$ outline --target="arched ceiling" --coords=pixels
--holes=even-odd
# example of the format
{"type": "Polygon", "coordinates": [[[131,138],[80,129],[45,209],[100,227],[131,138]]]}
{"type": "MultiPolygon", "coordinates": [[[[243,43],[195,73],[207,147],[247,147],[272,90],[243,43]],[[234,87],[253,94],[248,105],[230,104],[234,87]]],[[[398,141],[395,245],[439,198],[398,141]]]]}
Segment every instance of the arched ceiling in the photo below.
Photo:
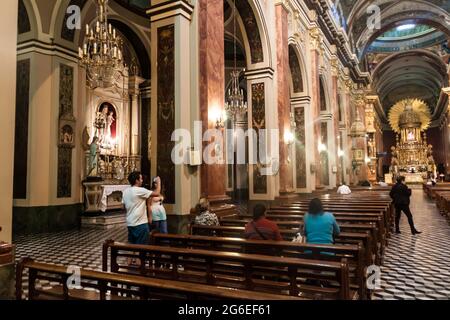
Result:
{"type": "Polygon", "coordinates": [[[150,0],[114,0],[117,2],[121,5],[134,12],[143,16],[146,16],[146,12],[150,7],[150,0]]]}
{"type": "MultiPolygon", "coordinates": [[[[334,10],[342,15],[335,18],[344,22],[345,27],[354,50],[360,59],[372,43],[383,34],[391,29],[406,23],[419,23],[433,27],[450,36],[450,0],[332,0],[334,4],[334,10]],[[376,28],[371,31],[368,27],[368,19],[374,16],[373,11],[377,6],[380,10],[380,28],[376,28]]],[[[344,23],[338,22],[342,25],[344,23]]]]}
{"type": "Polygon", "coordinates": [[[389,109],[398,101],[407,98],[416,98],[424,100],[433,112],[437,104],[442,87],[448,85],[448,79],[446,71],[446,67],[439,57],[427,50],[412,50],[389,56],[377,66],[373,73],[373,85],[387,114],[389,109]]]}

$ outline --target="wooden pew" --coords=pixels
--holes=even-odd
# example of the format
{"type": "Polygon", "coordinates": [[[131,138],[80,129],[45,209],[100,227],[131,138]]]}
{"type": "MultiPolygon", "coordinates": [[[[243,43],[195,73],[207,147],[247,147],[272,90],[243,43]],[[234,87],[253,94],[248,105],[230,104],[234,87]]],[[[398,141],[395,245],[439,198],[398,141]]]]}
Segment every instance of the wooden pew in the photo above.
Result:
{"type": "MultiPolygon", "coordinates": [[[[345,223],[339,223],[340,228],[342,232],[351,233],[353,232],[360,233],[368,232],[371,236],[373,242],[378,243],[378,235],[376,225],[372,224],[367,224],[345,223]]],[[[303,220],[276,221],[272,221],[277,224],[280,229],[292,229],[298,232],[303,225],[303,220]]],[[[224,218],[220,220],[221,225],[226,226],[246,226],[252,219],[236,219],[224,218]]]]}
{"type": "MultiPolygon", "coordinates": [[[[373,245],[371,236],[368,232],[362,233],[356,233],[354,232],[350,233],[342,232],[339,236],[335,238],[335,244],[350,245],[357,245],[359,244],[368,249],[364,250],[365,254],[365,260],[367,265],[371,265],[380,258],[376,256],[377,253],[375,245],[373,245]]],[[[212,226],[190,225],[190,234],[193,235],[215,236],[222,237],[243,238],[245,229],[245,227],[227,226],[212,226]]],[[[284,241],[291,241],[299,231],[294,229],[279,229],[284,241]]]]}
{"type": "Polygon", "coordinates": [[[357,291],[350,291],[349,268],[345,258],[340,262],[280,257],[271,257],[255,254],[244,254],[232,252],[222,252],[207,250],[179,248],[160,246],[130,245],[108,241],[103,245],[103,270],[107,270],[109,264],[111,272],[122,274],[138,274],[146,277],[184,281],[194,283],[201,283],[255,291],[272,293],[316,299],[354,299],[358,296],[357,291]],[[132,267],[126,262],[126,258],[135,258],[140,260],[140,267],[132,267]],[[326,283],[326,288],[320,285],[326,283]]]}
{"type": "Polygon", "coordinates": [[[436,205],[441,215],[446,216],[448,219],[450,216],[450,191],[436,191],[435,194],[436,205]]]}
{"type": "Polygon", "coordinates": [[[273,256],[299,258],[332,261],[340,262],[342,258],[346,258],[349,265],[351,283],[357,286],[360,298],[366,299],[370,296],[367,289],[366,282],[366,269],[368,266],[365,260],[363,244],[351,245],[325,245],[305,244],[282,241],[249,240],[240,238],[215,237],[188,235],[177,235],[153,233],[150,239],[151,245],[157,245],[186,248],[245,253],[267,254],[273,256]]]}
{"type": "Polygon", "coordinates": [[[435,200],[436,194],[436,192],[441,192],[450,191],[450,184],[438,184],[435,186],[423,184],[424,191],[431,200],[435,200]]]}
{"type": "MultiPolygon", "coordinates": [[[[337,204],[331,204],[323,203],[324,210],[329,211],[333,213],[343,212],[350,213],[348,212],[367,213],[378,213],[382,214],[384,218],[385,224],[388,228],[393,225],[394,217],[391,207],[385,205],[381,206],[377,206],[359,205],[353,203],[337,204]]],[[[294,210],[307,211],[309,207],[309,202],[302,203],[296,203],[280,206],[275,206],[270,208],[269,210],[279,211],[288,210],[294,210]]]]}
{"type": "MultiPolygon", "coordinates": [[[[227,300],[298,300],[303,298],[244,290],[201,284],[194,285],[184,282],[164,279],[164,280],[133,275],[116,274],[81,269],[81,288],[69,288],[67,281],[72,274],[66,267],[43,263],[35,262],[31,259],[26,258],[19,261],[16,279],[21,279],[26,269],[29,274],[29,289],[28,300],[123,300],[138,299],[142,300],[155,299],[177,299],[200,300],[210,299],[227,300]],[[58,284],[47,290],[36,288],[37,280],[47,280],[58,284]]],[[[16,300],[23,300],[23,282],[19,280],[16,284],[16,300]]]]}

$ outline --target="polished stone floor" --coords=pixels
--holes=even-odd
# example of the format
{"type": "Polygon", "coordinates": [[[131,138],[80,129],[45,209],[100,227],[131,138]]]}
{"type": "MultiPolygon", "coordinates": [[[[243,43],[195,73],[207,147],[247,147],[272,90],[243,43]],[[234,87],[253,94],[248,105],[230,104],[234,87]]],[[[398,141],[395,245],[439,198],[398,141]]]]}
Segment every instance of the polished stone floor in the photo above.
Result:
{"type": "MultiPolygon", "coordinates": [[[[429,201],[421,190],[413,190],[412,203],[411,207],[417,228],[424,232],[420,235],[412,236],[409,231],[406,216],[402,217],[401,225],[402,235],[392,235],[386,252],[384,264],[381,268],[381,289],[375,291],[373,299],[450,299],[450,227],[447,221],[438,212],[433,202],[429,201]]],[[[15,241],[17,248],[17,259],[24,257],[31,257],[38,261],[66,265],[73,265],[88,269],[101,270],[101,255],[102,243],[106,240],[126,241],[127,235],[127,229],[114,229],[109,231],[86,230],[18,237],[15,241]]],[[[44,282],[38,284],[43,287],[51,287],[52,283],[44,282]]],[[[27,279],[26,274],[23,280],[27,279]]]]}
{"type": "Polygon", "coordinates": [[[411,201],[411,209],[416,227],[422,234],[414,236],[411,235],[406,216],[402,215],[400,228],[402,233],[399,235],[393,234],[385,254],[384,264],[381,268],[381,290],[375,290],[374,299],[422,299],[426,300],[433,299],[450,299],[450,227],[448,221],[439,214],[434,203],[428,199],[421,189],[414,189],[411,201]]]}

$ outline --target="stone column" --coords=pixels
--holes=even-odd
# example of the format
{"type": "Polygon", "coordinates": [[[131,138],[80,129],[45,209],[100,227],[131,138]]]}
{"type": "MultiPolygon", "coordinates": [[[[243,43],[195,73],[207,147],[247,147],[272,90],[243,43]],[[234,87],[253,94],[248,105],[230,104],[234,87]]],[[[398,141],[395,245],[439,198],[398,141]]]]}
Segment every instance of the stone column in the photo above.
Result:
{"type": "Polygon", "coordinates": [[[285,143],[284,139],[285,133],[292,132],[290,120],[290,100],[289,77],[289,66],[288,25],[288,10],[283,1],[276,4],[276,24],[277,46],[277,68],[278,90],[278,123],[280,138],[279,148],[280,166],[280,194],[288,193],[293,191],[293,169],[292,162],[290,159],[290,147],[285,143]]]}
{"type": "MultiPolygon", "coordinates": [[[[445,122],[444,126],[442,130],[442,140],[445,158],[445,164],[444,162],[446,173],[448,174],[450,173],[450,169],[449,165],[450,161],[450,152],[449,147],[450,139],[448,133],[449,132],[448,125],[449,124],[448,117],[448,111],[445,117],[445,122]]],[[[442,89],[443,92],[449,96],[449,102],[450,100],[450,87],[447,87],[442,89]]],[[[437,167],[438,163],[436,163],[437,167]]],[[[436,146],[432,146],[435,147],[436,149],[436,146]]]]}
{"type": "Polygon", "coordinates": [[[279,170],[279,136],[275,129],[278,129],[278,109],[273,107],[273,101],[276,101],[274,95],[274,70],[270,68],[263,68],[265,69],[250,70],[246,72],[247,86],[249,94],[248,103],[249,110],[248,115],[248,129],[254,129],[258,136],[258,140],[254,141],[253,137],[249,134],[249,159],[251,163],[249,166],[249,192],[250,200],[274,200],[278,195],[276,181],[279,170]],[[259,140],[262,130],[266,130],[266,146],[259,145],[259,140]],[[266,164],[261,163],[262,158],[268,160],[266,164]],[[272,138],[276,139],[271,139],[271,133],[277,133],[272,138]],[[253,158],[254,154],[258,159],[253,158]],[[260,148],[265,146],[265,150],[260,148]]]}
{"type": "MultiPolygon", "coordinates": [[[[0,118],[0,148],[1,152],[0,159],[0,176],[2,182],[0,186],[0,240],[11,242],[12,238],[12,218],[13,196],[13,173],[14,151],[14,126],[15,122],[16,90],[17,32],[18,0],[7,0],[0,3],[0,31],[2,42],[0,49],[0,89],[2,100],[2,115],[0,118]]],[[[3,283],[0,283],[1,288],[3,283]]]]}
{"type": "Polygon", "coordinates": [[[333,123],[332,121],[333,127],[333,131],[334,135],[332,140],[334,144],[334,151],[333,155],[334,161],[334,165],[337,170],[336,175],[336,184],[339,185],[343,181],[342,173],[340,169],[340,159],[338,153],[340,147],[339,114],[340,110],[339,109],[338,81],[339,71],[339,62],[337,58],[335,58],[331,61],[332,67],[332,91],[333,100],[332,105],[333,123]]]}
{"type": "Polygon", "coordinates": [[[139,87],[145,80],[137,76],[133,76],[129,78],[129,93],[131,97],[131,155],[135,156],[140,154],[140,148],[139,135],[140,131],[139,116],[139,97],[140,91],[139,87]]]}
{"type": "MultiPolygon", "coordinates": [[[[221,117],[224,112],[225,98],[225,67],[224,44],[224,25],[223,0],[199,0],[197,5],[199,10],[199,48],[200,60],[199,58],[200,86],[199,90],[200,96],[200,116],[203,123],[203,131],[210,129],[216,129],[216,121],[221,117]]],[[[230,199],[226,194],[226,166],[224,162],[213,164],[203,164],[201,171],[201,189],[202,195],[207,196],[210,201],[220,203],[230,199]]],[[[210,142],[205,142],[203,147],[207,147],[210,142]]]]}
{"type": "Polygon", "coordinates": [[[320,30],[318,27],[313,27],[310,31],[311,63],[311,95],[312,99],[311,106],[311,114],[314,125],[313,126],[314,137],[313,141],[314,147],[314,154],[315,174],[316,188],[322,188],[321,177],[321,173],[322,169],[320,163],[320,154],[318,149],[318,145],[321,139],[320,103],[320,86],[319,65],[320,53],[322,42],[320,30]]]}
{"type": "Polygon", "coordinates": [[[140,91],[139,87],[145,80],[137,76],[133,76],[129,78],[129,93],[131,97],[131,109],[130,107],[131,115],[131,128],[130,133],[131,137],[131,153],[130,160],[132,164],[132,168],[135,168],[140,171],[141,170],[140,141],[139,136],[141,131],[140,126],[139,119],[141,118],[139,110],[139,100],[140,91]]]}
{"type": "MultiPolygon", "coordinates": [[[[187,232],[188,215],[198,199],[196,168],[192,168],[184,163],[173,163],[172,154],[176,144],[172,141],[172,135],[176,129],[183,129],[188,132],[193,132],[194,122],[197,118],[191,106],[192,99],[191,92],[197,91],[196,72],[192,68],[195,64],[196,45],[197,41],[193,14],[194,8],[188,1],[183,0],[177,1],[155,0],[147,12],[150,16],[151,24],[151,67],[152,73],[151,82],[152,145],[151,156],[152,160],[151,167],[152,174],[161,176],[166,199],[166,209],[169,215],[169,227],[171,232],[187,232]]],[[[192,142],[192,137],[190,141],[182,141],[187,144],[180,152],[185,155],[192,142]]]]}

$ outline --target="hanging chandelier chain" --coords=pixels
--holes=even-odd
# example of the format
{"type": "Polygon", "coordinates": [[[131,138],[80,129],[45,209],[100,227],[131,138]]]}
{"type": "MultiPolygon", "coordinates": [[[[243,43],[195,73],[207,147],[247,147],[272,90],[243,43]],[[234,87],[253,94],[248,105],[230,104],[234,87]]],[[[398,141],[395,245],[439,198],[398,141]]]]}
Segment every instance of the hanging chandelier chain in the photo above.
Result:
{"type": "Polygon", "coordinates": [[[237,15],[236,0],[233,0],[233,34],[234,56],[234,67],[231,73],[231,89],[228,90],[227,101],[225,107],[226,112],[232,116],[235,122],[237,115],[244,115],[247,111],[248,108],[247,103],[244,99],[244,94],[242,89],[240,89],[239,83],[240,83],[239,79],[241,71],[237,67],[237,15]]]}
{"type": "Polygon", "coordinates": [[[236,7],[236,0],[234,0],[233,5],[233,19],[234,29],[233,33],[234,37],[234,68],[236,71],[237,67],[237,51],[236,46],[237,48],[237,43],[236,36],[237,38],[236,27],[236,18],[237,14],[236,7]]]}

